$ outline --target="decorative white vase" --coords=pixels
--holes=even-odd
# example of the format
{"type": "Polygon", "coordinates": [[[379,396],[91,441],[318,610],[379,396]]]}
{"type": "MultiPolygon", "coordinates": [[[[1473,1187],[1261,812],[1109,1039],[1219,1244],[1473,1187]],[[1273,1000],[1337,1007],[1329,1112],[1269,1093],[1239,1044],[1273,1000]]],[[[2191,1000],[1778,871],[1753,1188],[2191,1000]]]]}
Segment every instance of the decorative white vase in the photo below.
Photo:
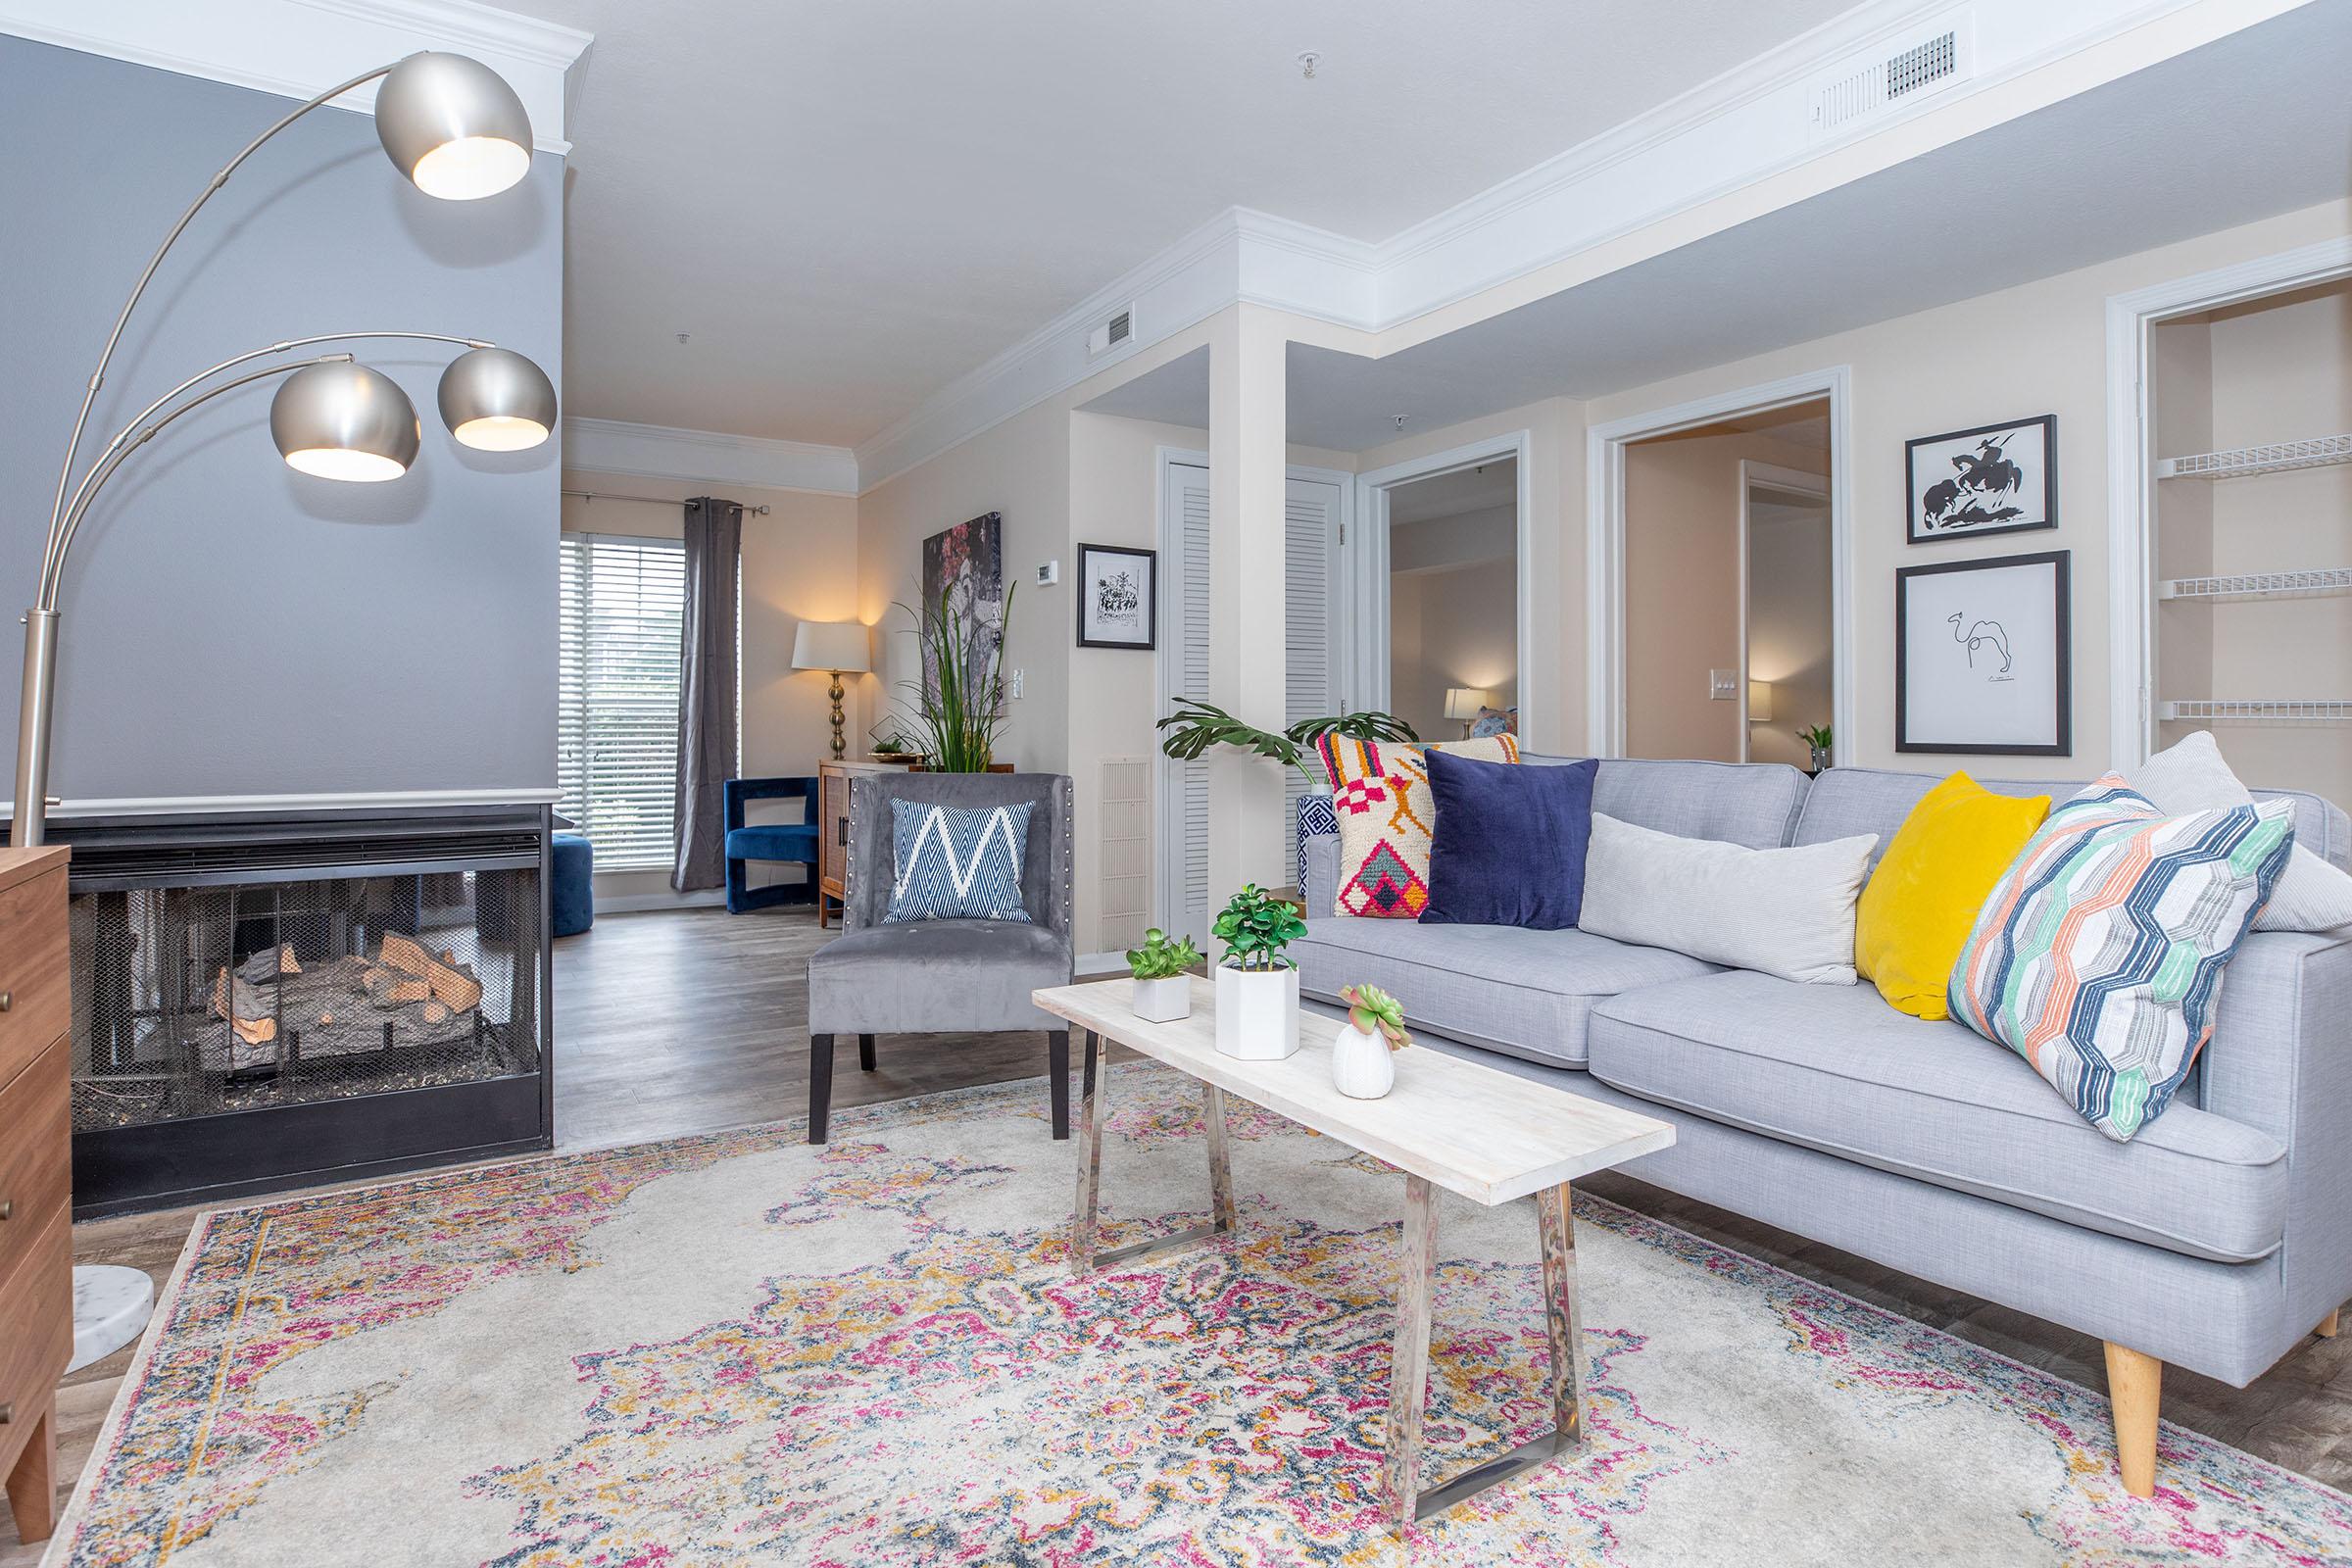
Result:
{"type": "Polygon", "coordinates": [[[1221,1054],[1241,1059],[1272,1060],[1285,1058],[1299,1051],[1299,975],[1295,966],[1250,971],[1220,964],[1216,971],[1215,1045],[1221,1054]]]}
{"type": "Polygon", "coordinates": [[[1366,1033],[1350,1023],[1342,1026],[1333,1043],[1331,1063],[1334,1085],[1341,1094],[1352,1098],[1369,1100],[1385,1097],[1395,1085],[1395,1068],[1392,1052],[1384,1037],[1376,1033],[1366,1033]]]}
{"type": "Polygon", "coordinates": [[[1132,1009],[1139,1019],[1158,1023],[1178,1021],[1190,1017],[1192,1007],[1191,976],[1186,974],[1153,979],[1138,979],[1133,982],[1132,1009]]]}

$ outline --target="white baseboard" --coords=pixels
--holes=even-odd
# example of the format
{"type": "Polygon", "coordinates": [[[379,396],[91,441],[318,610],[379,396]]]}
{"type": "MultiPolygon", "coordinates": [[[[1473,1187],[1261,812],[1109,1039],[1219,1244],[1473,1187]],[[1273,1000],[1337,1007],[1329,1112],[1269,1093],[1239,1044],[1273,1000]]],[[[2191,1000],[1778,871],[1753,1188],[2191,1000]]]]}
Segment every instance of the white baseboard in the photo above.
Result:
{"type": "Polygon", "coordinates": [[[1079,955],[1075,960],[1075,977],[1079,979],[1094,979],[1112,974],[1129,972],[1129,962],[1121,951],[1079,955]]]}
{"type": "Polygon", "coordinates": [[[595,901],[596,914],[639,912],[706,907],[725,905],[725,896],[723,888],[686,893],[669,892],[624,895],[610,897],[598,896],[595,901]]]}

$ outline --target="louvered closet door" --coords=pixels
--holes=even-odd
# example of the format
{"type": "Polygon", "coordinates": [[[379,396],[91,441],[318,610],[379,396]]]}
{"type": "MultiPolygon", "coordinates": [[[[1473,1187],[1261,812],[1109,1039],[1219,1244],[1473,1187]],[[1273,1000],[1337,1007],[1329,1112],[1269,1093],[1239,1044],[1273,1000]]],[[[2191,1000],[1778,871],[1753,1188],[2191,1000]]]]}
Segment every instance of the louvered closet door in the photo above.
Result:
{"type": "MultiPolygon", "coordinates": [[[[1173,656],[1165,669],[1166,698],[1195,697],[1206,700],[1209,694],[1210,558],[1208,469],[1194,465],[1170,465],[1164,514],[1171,520],[1170,551],[1174,558],[1163,580],[1172,603],[1163,605],[1162,624],[1171,629],[1173,656]]],[[[1162,855],[1163,875],[1174,894],[1167,902],[1170,935],[1189,935],[1205,949],[1208,943],[1208,762],[1170,762],[1163,773],[1168,814],[1162,831],[1170,836],[1162,855]]]]}
{"type": "MultiPolygon", "coordinates": [[[[1338,483],[1293,477],[1287,484],[1286,500],[1285,564],[1286,576],[1286,725],[1334,713],[1339,707],[1332,612],[1336,594],[1342,492],[1338,483]]],[[[1289,769],[1285,781],[1284,881],[1290,881],[1297,863],[1298,801],[1311,790],[1297,769],[1289,769]]],[[[1321,771],[1311,756],[1305,760],[1310,771],[1321,771]]]]}

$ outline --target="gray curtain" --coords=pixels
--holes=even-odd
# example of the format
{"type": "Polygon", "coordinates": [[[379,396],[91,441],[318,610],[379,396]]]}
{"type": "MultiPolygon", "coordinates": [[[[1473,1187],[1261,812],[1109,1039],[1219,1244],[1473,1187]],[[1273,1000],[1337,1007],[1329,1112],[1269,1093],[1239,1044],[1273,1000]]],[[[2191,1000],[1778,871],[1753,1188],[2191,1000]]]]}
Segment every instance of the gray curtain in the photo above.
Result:
{"type": "Polygon", "coordinates": [[[723,784],[734,775],[737,758],[737,615],[742,504],[699,496],[684,503],[684,610],[676,783],[674,797],[676,845],[671,886],[681,892],[717,888],[724,880],[723,784]]]}

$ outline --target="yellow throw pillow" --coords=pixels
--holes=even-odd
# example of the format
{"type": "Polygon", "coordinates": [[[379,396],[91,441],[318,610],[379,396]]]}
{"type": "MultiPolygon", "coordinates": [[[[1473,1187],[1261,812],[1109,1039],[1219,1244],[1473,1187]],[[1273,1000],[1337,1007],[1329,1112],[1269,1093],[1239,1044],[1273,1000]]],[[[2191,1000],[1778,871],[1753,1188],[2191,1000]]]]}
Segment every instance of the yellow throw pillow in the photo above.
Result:
{"type": "Polygon", "coordinates": [[[2040,825],[2050,806],[2046,796],[2022,799],[1994,794],[1957,771],[1922,797],[1896,832],[1861,895],[1856,907],[1856,968],[1896,1010],[1925,1019],[1947,1018],[1946,985],[1973,924],[1993,888],[2040,825]]]}

